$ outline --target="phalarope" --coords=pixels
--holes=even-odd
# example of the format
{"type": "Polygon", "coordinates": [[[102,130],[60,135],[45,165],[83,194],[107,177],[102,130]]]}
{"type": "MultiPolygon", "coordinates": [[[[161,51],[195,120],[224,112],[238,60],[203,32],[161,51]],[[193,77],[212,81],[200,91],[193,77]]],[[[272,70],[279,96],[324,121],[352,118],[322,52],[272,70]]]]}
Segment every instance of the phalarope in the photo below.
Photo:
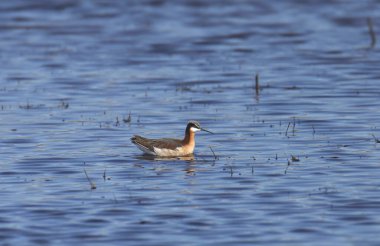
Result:
{"type": "Polygon", "coordinates": [[[135,135],[131,138],[131,142],[137,146],[141,150],[145,153],[151,155],[165,157],[174,157],[191,155],[194,151],[195,145],[195,132],[201,131],[211,132],[201,127],[197,121],[189,121],[186,128],[185,135],[184,139],[163,138],[159,139],[150,139],[135,135]]]}

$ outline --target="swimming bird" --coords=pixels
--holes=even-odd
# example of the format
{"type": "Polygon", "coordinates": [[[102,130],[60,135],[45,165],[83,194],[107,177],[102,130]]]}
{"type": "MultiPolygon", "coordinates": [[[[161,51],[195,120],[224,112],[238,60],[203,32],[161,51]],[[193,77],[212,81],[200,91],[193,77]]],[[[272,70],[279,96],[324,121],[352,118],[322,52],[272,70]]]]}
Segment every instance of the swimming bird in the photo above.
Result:
{"type": "Polygon", "coordinates": [[[185,131],[185,135],[183,139],[166,138],[156,139],[150,139],[135,135],[131,138],[131,142],[137,146],[141,150],[146,154],[163,157],[172,157],[187,156],[193,154],[195,146],[195,132],[202,131],[213,133],[201,127],[197,121],[189,121],[185,131]]]}

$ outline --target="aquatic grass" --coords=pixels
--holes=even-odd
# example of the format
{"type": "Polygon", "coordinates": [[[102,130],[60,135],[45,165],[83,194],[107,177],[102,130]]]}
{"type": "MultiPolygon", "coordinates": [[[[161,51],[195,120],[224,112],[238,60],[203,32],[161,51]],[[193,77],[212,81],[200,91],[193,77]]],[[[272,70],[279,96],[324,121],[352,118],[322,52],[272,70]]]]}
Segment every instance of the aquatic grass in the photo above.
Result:
{"type": "Polygon", "coordinates": [[[373,133],[372,135],[374,139],[375,143],[380,143],[380,139],[378,139],[373,133]]]}
{"type": "Polygon", "coordinates": [[[376,45],[376,34],[374,30],[373,25],[372,18],[367,18],[367,24],[369,33],[371,40],[370,48],[374,48],[376,45]]]}
{"type": "Polygon", "coordinates": [[[295,126],[296,124],[295,117],[293,117],[293,126],[292,131],[293,137],[295,134],[295,126]]]}
{"type": "Polygon", "coordinates": [[[61,100],[61,102],[58,106],[58,108],[64,109],[68,109],[69,107],[69,103],[64,101],[65,100],[61,100]]]}
{"type": "Polygon", "coordinates": [[[295,117],[293,117],[293,122],[289,122],[287,126],[286,133],[285,131],[285,136],[288,136],[288,132],[291,125],[292,125],[292,135],[295,136],[295,128],[296,124],[295,117]]]}
{"type": "Polygon", "coordinates": [[[209,147],[213,154],[214,158],[214,160],[215,160],[219,159],[218,155],[217,157],[214,151],[210,145],[209,147]]]}
{"type": "Polygon", "coordinates": [[[96,189],[97,188],[95,183],[91,181],[91,180],[88,175],[85,168],[84,167],[84,172],[86,176],[88,181],[89,181],[91,189],[96,189]]]}
{"type": "Polygon", "coordinates": [[[288,159],[287,161],[287,165],[284,171],[285,176],[287,173],[287,171],[291,163],[288,159]]]}
{"type": "Polygon", "coordinates": [[[116,128],[118,126],[120,126],[119,118],[117,115],[115,124],[116,128]]]}
{"type": "Polygon", "coordinates": [[[126,123],[131,123],[131,112],[129,112],[128,118],[123,118],[123,122],[126,123]]]}
{"type": "Polygon", "coordinates": [[[102,176],[105,182],[106,178],[106,169],[108,168],[105,168],[102,176]]]}
{"type": "Polygon", "coordinates": [[[256,159],[254,156],[252,157],[253,161],[251,168],[251,173],[253,177],[254,174],[254,164],[256,159]]]}
{"type": "Polygon", "coordinates": [[[285,133],[285,136],[287,136],[289,128],[291,124],[291,122],[289,122],[285,133]]]}
{"type": "Polygon", "coordinates": [[[255,80],[255,88],[256,96],[260,95],[259,94],[260,88],[259,79],[259,75],[260,74],[256,73],[255,80]]]}

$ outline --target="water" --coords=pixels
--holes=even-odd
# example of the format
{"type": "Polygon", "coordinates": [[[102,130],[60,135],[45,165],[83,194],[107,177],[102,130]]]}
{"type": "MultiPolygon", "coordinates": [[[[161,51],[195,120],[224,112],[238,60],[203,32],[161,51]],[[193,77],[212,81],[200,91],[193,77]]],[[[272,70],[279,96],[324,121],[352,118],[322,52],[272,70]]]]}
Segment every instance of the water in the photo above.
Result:
{"type": "Polygon", "coordinates": [[[0,156],[1,160],[0,187],[0,238],[3,245],[127,244],[140,245],[250,245],[255,244],[322,245],[377,245],[380,228],[379,163],[379,147],[374,138],[380,138],[379,122],[380,114],[380,56],[378,46],[372,47],[366,19],[372,18],[375,32],[379,33],[379,1],[283,1],[279,2],[223,1],[5,1],[0,4],[0,114],[0,156]],[[154,160],[141,156],[140,151],[128,141],[133,134],[155,137],[182,137],[186,123],[192,119],[200,121],[202,126],[217,134],[198,133],[195,160],[154,160]],[[259,73],[260,89],[256,95],[254,76],[259,73]],[[84,170],[97,188],[92,190],[84,170]],[[210,147],[216,152],[216,161],[210,147]]]}

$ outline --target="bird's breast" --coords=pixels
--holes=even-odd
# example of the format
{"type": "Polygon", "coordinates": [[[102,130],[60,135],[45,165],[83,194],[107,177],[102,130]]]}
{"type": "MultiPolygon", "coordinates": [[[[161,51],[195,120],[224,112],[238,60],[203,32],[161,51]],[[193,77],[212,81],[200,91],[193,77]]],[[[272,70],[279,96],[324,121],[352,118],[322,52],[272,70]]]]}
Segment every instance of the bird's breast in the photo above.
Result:
{"type": "Polygon", "coordinates": [[[154,147],[154,152],[159,156],[167,157],[184,156],[192,154],[194,149],[194,146],[180,146],[182,147],[178,147],[175,149],[160,148],[154,147]]]}

